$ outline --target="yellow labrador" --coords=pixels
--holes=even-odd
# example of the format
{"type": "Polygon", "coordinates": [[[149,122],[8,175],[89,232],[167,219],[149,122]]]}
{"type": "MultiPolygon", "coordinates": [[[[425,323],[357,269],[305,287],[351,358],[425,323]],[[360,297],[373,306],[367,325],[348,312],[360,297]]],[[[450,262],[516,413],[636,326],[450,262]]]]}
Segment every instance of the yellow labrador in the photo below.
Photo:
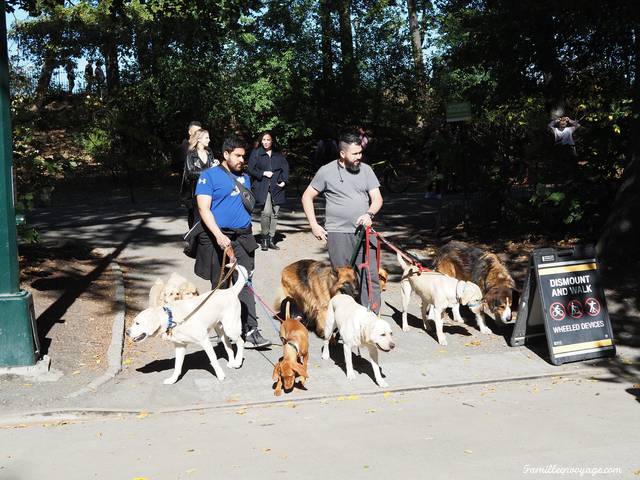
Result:
{"type": "Polygon", "coordinates": [[[217,290],[184,300],[177,300],[170,305],[147,308],[137,315],[127,333],[134,342],[139,342],[150,336],[161,334],[162,338],[175,343],[175,367],[172,376],[164,380],[164,384],[172,384],[177,381],[181,373],[187,345],[192,343],[200,345],[206,352],[218,379],[223,380],[225,375],[218,361],[209,337],[209,331],[213,329],[221,339],[228,356],[228,367],[233,368],[240,368],[243,360],[244,341],[241,336],[241,306],[238,296],[248,278],[247,270],[238,264],[238,279],[230,288],[217,290]],[[237,351],[235,357],[229,341],[236,342],[237,351]]]}
{"type": "Polygon", "coordinates": [[[361,346],[366,347],[368,351],[376,382],[381,387],[388,387],[387,383],[382,377],[378,361],[378,350],[388,352],[394,348],[393,336],[390,325],[385,321],[379,318],[375,313],[360,305],[350,295],[338,294],[332,298],[329,304],[326,319],[322,357],[325,360],[329,358],[329,341],[335,329],[339,331],[343,344],[347,378],[351,380],[355,378],[352,361],[352,348],[361,346]]]}
{"type": "Polygon", "coordinates": [[[467,305],[474,314],[482,333],[492,333],[485,324],[481,312],[482,293],[479,287],[472,282],[459,280],[437,272],[420,272],[416,266],[409,266],[404,260],[401,255],[397,254],[398,261],[403,269],[401,282],[402,304],[402,331],[408,331],[407,316],[407,311],[412,291],[416,292],[421,299],[421,312],[425,330],[427,329],[427,308],[432,305],[434,309],[434,319],[438,341],[442,345],[448,345],[444,334],[442,314],[446,308],[451,307],[453,311],[454,321],[463,322],[459,312],[459,305],[467,305]]]}

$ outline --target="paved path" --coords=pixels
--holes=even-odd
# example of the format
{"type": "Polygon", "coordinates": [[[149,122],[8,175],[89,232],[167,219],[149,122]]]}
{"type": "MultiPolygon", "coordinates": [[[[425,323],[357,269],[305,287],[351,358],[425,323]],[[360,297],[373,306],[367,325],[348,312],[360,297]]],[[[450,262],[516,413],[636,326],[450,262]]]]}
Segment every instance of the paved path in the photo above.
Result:
{"type": "MultiPolygon", "coordinates": [[[[224,382],[219,382],[209,367],[205,354],[193,347],[188,350],[183,377],[173,386],[164,386],[161,381],[172,373],[174,355],[171,346],[159,339],[151,339],[138,345],[126,344],[124,350],[124,371],[114,380],[89,393],[72,398],[56,394],[55,383],[48,386],[46,398],[33,400],[27,408],[16,396],[3,399],[3,415],[7,418],[33,411],[73,412],[87,410],[116,411],[169,411],[192,408],[255,404],[268,402],[331,398],[343,395],[381,393],[374,382],[368,361],[355,361],[358,378],[350,382],[346,380],[340,347],[333,351],[331,361],[320,360],[320,340],[311,334],[310,377],[306,391],[299,389],[276,400],[271,389],[272,364],[282,355],[279,347],[263,351],[246,351],[244,366],[238,370],[230,370],[224,382]]],[[[638,371],[637,350],[622,348],[618,360],[571,364],[559,367],[552,366],[538,353],[527,348],[511,348],[507,344],[508,329],[498,330],[492,335],[481,335],[474,324],[461,325],[451,322],[444,328],[450,344],[444,348],[435,341],[433,334],[422,330],[417,301],[411,303],[410,332],[404,334],[399,327],[399,267],[393,255],[385,253],[383,262],[391,272],[390,283],[384,297],[382,317],[392,324],[397,347],[394,351],[381,357],[381,363],[390,391],[413,391],[435,387],[502,382],[517,379],[551,376],[605,376],[628,382],[638,371]]],[[[191,279],[204,291],[209,285],[192,274],[193,261],[181,253],[180,235],[187,229],[183,212],[170,203],[132,206],[105,205],[98,207],[78,207],[40,212],[36,218],[45,242],[63,239],[79,239],[113,252],[113,258],[122,265],[125,272],[128,319],[146,306],[148,290],[158,276],[166,278],[173,270],[191,279]]],[[[294,202],[283,212],[280,231],[284,236],[280,251],[257,252],[254,284],[257,292],[269,305],[274,299],[281,269],[290,262],[303,258],[326,259],[325,247],[309,234],[298,203],[294,202]]],[[[414,195],[388,200],[385,206],[384,224],[379,230],[393,240],[405,245],[419,246],[421,236],[429,233],[419,225],[433,225],[434,209],[414,195]]],[[[273,340],[278,338],[265,313],[261,312],[261,327],[264,335],[273,340]]],[[[222,358],[225,352],[219,346],[216,351],[222,358]]]]}

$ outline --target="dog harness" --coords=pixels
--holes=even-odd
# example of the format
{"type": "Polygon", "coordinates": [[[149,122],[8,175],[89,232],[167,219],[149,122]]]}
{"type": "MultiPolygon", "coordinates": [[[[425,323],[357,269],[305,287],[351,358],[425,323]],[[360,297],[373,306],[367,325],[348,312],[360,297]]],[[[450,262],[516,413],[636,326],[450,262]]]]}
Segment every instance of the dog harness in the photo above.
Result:
{"type": "Polygon", "coordinates": [[[166,331],[165,333],[171,336],[173,328],[178,324],[173,320],[173,314],[171,310],[166,306],[163,306],[163,310],[164,310],[168,317],[168,321],[166,331]]]}

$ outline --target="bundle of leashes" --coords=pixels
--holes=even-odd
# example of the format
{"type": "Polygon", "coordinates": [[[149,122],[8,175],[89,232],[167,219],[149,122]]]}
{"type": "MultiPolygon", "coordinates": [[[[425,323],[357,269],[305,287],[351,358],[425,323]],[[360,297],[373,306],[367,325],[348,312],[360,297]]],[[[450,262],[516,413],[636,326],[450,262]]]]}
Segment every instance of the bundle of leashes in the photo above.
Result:
{"type": "MultiPolygon", "coordinates": [[[[431,269],[423,266],[419,259],[409,253],[402,250],[391,242],[384,238],[380,233],[376,231],[370,226],[360,227],[356,239],[356,245],[349,264],[354,268],[361,270],[366,270],[368,289],[368,298],[372,299],[372,286],[370,254],[371,236],[377,238],[376,261],[376,271],[380,270],[381,258],[381,244],[385,245],[393,251],[402,256],[409,263],[418,269],[418,274],[425,272],[431,272],[431,269]],[[364,241],[364,258],[362,263],[356,265],[357,257],[364,241]]],[[[373,304],[369,301],[368,309],[374,309],[378,306],[373,304]]]]}

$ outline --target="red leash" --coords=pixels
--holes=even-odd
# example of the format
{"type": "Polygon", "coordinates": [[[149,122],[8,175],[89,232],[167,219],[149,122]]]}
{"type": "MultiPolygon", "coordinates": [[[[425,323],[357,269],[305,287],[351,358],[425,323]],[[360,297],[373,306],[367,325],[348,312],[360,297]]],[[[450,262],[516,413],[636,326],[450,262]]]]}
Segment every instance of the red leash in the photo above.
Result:
{"type": "MultiPolygon", "coordinates": [[[[382,242],[392,250],[399,254],[406,260],[411,264],[417,267],[419,271],[419,274],[423,272],[431,272],[432,270],[428,268],[423,266],[416,258],[404,252],[389,241],[387,240],[380,234],[370,227],[369,227],[375,236],[376,235],[378,239],[378,246],[382,242]]],[[[380,263],[379,257],[380,251],[378,248],[378,268],[380,263]]]]}

